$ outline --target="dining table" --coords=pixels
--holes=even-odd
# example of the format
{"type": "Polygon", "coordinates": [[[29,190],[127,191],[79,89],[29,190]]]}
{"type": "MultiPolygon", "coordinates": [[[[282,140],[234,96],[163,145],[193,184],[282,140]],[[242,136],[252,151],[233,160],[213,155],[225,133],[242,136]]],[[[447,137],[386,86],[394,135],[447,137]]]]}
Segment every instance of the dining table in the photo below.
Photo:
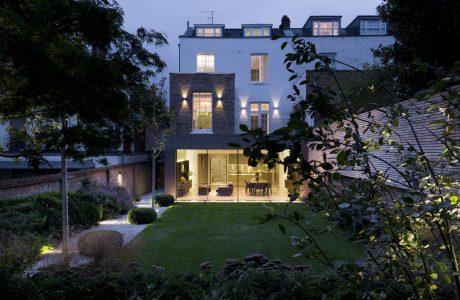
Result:
{"type": "Polygon", "coordinates": [[[249,187],[251,195],[252,196],[256,196],[257,194],[257,190],[262,190],[263,194],[263,196],[267,195],[268,197],[269,192],[270,182],[266,180],[261,180],[257,181],[256,179],[250,179],[249,182],[249,187]]]}

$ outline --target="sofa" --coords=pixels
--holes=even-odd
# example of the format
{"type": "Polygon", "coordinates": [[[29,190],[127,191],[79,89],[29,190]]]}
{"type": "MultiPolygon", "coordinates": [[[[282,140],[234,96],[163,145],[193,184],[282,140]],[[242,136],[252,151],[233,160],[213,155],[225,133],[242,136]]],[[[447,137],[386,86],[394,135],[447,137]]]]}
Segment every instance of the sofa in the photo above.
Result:
{"type": "Polygon", "coordinates": [[[208,194],[211,190],[211,186],[206,184],[201,184],[198,188],[198,195],[208,195],[208,194]]]}
{"type": "Polygon", "coordinates": [[[229,183],[225,185],[219,185],[216,190],[218,196],[231,196],[233,192],[233,183],[229,182],[231,183],[229,183]]]}

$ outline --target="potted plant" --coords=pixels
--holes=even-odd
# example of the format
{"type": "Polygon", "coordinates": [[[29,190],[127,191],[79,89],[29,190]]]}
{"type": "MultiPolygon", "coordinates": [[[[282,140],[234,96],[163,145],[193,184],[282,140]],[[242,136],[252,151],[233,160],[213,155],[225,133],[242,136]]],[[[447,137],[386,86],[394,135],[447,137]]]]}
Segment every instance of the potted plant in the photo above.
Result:
{"type": "Polygon", "coordinates": [[[184,179],[188,181],[191,175],[192,176],[193,174],[194,173],[188,170],[185,171],[183,171],[181,175],[182,175],[182,177],[186,178],[184,179]]]}

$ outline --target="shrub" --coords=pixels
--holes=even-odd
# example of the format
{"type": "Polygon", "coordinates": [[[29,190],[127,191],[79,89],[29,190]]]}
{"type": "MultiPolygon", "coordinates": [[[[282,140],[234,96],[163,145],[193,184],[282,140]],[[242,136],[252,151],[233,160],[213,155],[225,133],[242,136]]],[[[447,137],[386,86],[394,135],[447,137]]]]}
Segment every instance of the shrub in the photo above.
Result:
{"type": "MultiPolygon", "coordinates": [[[[0,210],[0,230],[6,230],[20,235],[29,232],[45,235],[57,233],[60,234],[62,218],[61,194],[58,192],[53,192],[15,199],[11,199],[1,203],[0,210]]],[[[101,218],[101,206],[93,195],[77,192],[73,192],[69,194],[69,224],[74,227],[88,227],[96,224],[101,218]]]]}
{"type": "Polygon", "coordinates": [[[155,210],[148,208],[137,208],[130,210],[128,213],[128,222],[131,224],[147,224],[151,223],[157,218],[157,214],[155,210]]]}
{"type": "Polygon", "coordinates": [[[155,198],[155,204],[156,204],[163,207],[167,207],[173,204],[175,200],[173,195],[156,195],[155,198]]]}
{"type": "Polygon", "coordinates": [[[122,234],[116,231],[110,230],[101,230],[97,231],[93,231],[85,233],[78,241],[77,248],[80,253],[94,258],[97,263],[111,256],[119,250],[123,245],[123,238],[122,234]]]}
{"type": "Polygon", "coordinates": [[[134,208],[132,198],[123,187],[110,187],[103,185],[87,180],[83,180],[81,185],[80,191],[95,196],[98,203],[102,205],[103,209],[103,219],[108,219],[116,216],[121,213],[126,213],[129,209],[134,208]]]}

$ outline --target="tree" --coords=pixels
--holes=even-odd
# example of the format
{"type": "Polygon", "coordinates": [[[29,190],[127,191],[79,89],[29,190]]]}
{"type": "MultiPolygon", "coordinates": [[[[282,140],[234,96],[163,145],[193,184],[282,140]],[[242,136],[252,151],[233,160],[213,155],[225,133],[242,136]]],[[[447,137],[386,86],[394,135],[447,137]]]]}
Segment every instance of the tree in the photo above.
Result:
{"type": "Polygon", "coordinates": [[[151,53],[143,47],[145,43],[161,45],[167,42],[163,35],[152,30],[138,29],[136,34],[131,34],[122,29],[123,21],[123,14],[116,1],[102,0],[6,0],[0,4],[0,38],[2,42],[0,50],[0,115],[5,119],[21,118],[27,121],[21,132],[26,145],[21,154],[28,159],[36,159],[46,152],[57,152],[61,154],[63,242],[64,258],[68,259],[68,240],[69,236],[67,182],[67,158],[79,160],[88,157],[100,155],[112,147],[119,146],[122,127],[129,117],[129,101],[127,90],[136,86],[144,86],[150,78],[165,66],[157,54],[151,53]]]}
{"type": "MultiPolygon", "coordinates": [[[[131,91],[130,96],[131,110],[132,114],[131,123],[129,127],[134,129],[138,132],[145,133],[151,143],[149,144],[152,155],[152,199],[151,204],[153,209],[155,198],[156,174],[156,160],[163,150],[166,144],[168,136],[171,134],[170,126],[170,116],[168,108],[166,104],[166,94],[164,88],[164,77],[157,85],[145,86],[141,86],[131,91]]],[[[131,131],[131,135],[135,135],[137,134],[131,131]]]]}
{"type": "MultiPolygon", "coordinates": [[[[294,185],[307,186],[313,191],[302,201],[313,209],[325,211],[339,225],[349,230],[350,234],[364,243],[366,256],[359,262],[333,261],[314,237],[310,221],[297,212],[292,203],[300,197],[298,193],[289,194],[289,201],[283,214],[276,214],[273,209],[267,213],[263,221],[287,221],[301,229],[303,236],[293,238],[292,243],[300,255],[316,256],[318,260],[341,276],[340,289],[352,292],[348,298],[366,299],[460,299],[460,265],[458,261],[459,207],[459,196],[460,144],[457,136],[460,125],[460,88],[458,84],[459,72],[446,73],[444,78],[433,83],[429,89],[417,93],[413,99],[404,104],[397,103],[374,112],[356,114],[349,99],[335,73],[329,66],[330,59],[317,53],[315,45],[295,36],[288,42],[292,47],[292,52],[285,55],[286,69],[291,73],[295,73],[292,64],[303,65],[319,60],[323,63],[316,66],[316,70],[332,76],[335,86],[331,88],[318,86],[308,74],[295,74],[305,80],[299,82],[300,86],[308,85],[310,91],[306,97],[302,97],[298,86],[294,84],[292,96],[287,97],[296,103],[297,111],[291,115],[286,126],[266,135],[258,130],[251,130],[245,125],[240,126],[247,145],[243,151],[252,167],[262,162],[272,168],[278,164],[295,172],[300,179],[294,185]],[[435,141],[436,147],[443,148],[436,155],[429,152],[420,141],[422,137],[435,141]],[[301,116],[312,113],[321,115],[321,120],[311,127],[301,116]],[[343,171],[356,171],[363,177],[350,179],[348,184],[343,184],[343,171]],[[321,155],[315,156],[304,155],[304,144],[312,150],[319,151],[321,155]],[[431,122],[421,128],[417,128],[421,116],[431,122]],[[397,184],[408,189],[404,193],[394,189],[389,184],[397,184]],[[382,159],[376,151],[389,153],[392,159],[382,159]],[[289,155],[280,157],[279,152],[288,151],[289,155]],[[401,137],[399,130],[408,132],[407,136],[401,137]],[[337,90],[341,97],[333,102],[337,95],[333,90],[337,90]],[[396,172],[398,176],[389,176],[390,172],[396,172]],[[384,165],[378,168],[375,162],[384,165]]],[[[281,232],[286,233],[284,225],[278,224],[281,232]]],[[[326,233],[331,228],[323,228],[326,233]]]]}
{"type": "Polygon", "coordinates": [[[442,68],[451,69],[459,58],[457,44],[460,39],[460,2],[455,0],[422,1],[412,0],[385,0],[377,8],[379,15],[390,24],[390,32],[395,38],[395,45],[387,47],[382,47],[375,52],[383,60],[384,64],[398,70],[400,83],[407,96],[412,94],[419,89],[428,87],[428,82],[437,78],[436,69],[442,68]],[[421,63],[433,67],[420,72],[421,63]]]}

